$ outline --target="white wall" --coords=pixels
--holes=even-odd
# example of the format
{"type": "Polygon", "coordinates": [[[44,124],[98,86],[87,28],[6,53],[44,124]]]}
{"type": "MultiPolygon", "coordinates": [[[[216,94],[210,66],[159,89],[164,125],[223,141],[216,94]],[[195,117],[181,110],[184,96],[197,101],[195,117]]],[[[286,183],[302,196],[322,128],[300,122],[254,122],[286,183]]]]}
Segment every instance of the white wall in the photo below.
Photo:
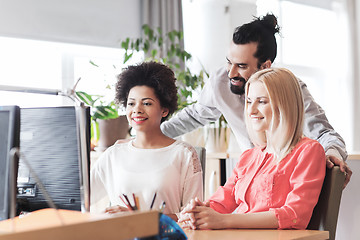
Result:
{"type": "Polygon", "coordinates": [[[355,41],[356,41],[357,52],[356,59],[354,60],[356,65],[354,66],[356,70],[357,70],[355,75],[353,93],[352,93],[354,98],[353,109],[354,113],[353,120],[354,131],[354,135],[353,139],[355,148],[353,149],[356,151],[360,151],[360,96],[360,43],[360,19],[359,15],[360,11],[360,5],[359,1],[355,0],[351,0],[355,6],[354,20],[356,23],[356,37],[355,41]]]}
{"type": "Polygon", "coordinates": [[[0,0],[0,36],[27,38],[41,40],[46,40],[62,42],[77,43],[110,47],[119,47],[119,41],[124,37],[133,37],[140,36],[141,26],[141,5],[140,0],[73,0],[0,0]]]}
{"type": "Polygon", "coordinates": [[[360,156],[355,160],[350,159],[347,161],[349,165],[353,172],[352,178],[348,185],[344,190],[342,196],[337,226],[336,239],[341,240],[356,240],[360,239],[360,190],[359,186],[360,180],[360,156]]]}
{"type": "MultiPolygon", "coordinates": [[[[337,226],[336,239],[356,240],[360,239],[360,190],[359,186],[360,180],[360,154],[355,154],[357,155],[347,160],[348,165],[352,169],[353,173],[351,180],[346,188],[344,189],[341,201],[340,209],[337,226]]],[[[348,93],[353,97],[353,109],[352,122],[354,151],[359,153],[360,149],[360,96],[360,69],[360,19],[357,14],[360,13],[360,5],[357,0],[348,0],[349,9],[353,10],[350,24],[355,24],[351,26],[351,31],[355,47],[354,55],[352,60],[352,64],[354,68],[354,75],[352,92],[348,93]]]]}
{"type": "MultiPolygon", "coordinates": [[[[185,45],[186,50],[192,54],[195,60],[198,59],[208,72],[210,73],[226,63],[226,56],[229,44],[232,38],[232,34],[235,28],[236,27],[252,20],[256,13],[256,1],[226,0],[199,0],[195,1],[189,0],[183,0],[184,27],[185,45]],[[200,12],[203,14],[196,14],[200,12]]],[[[195,61],[196,66],[192,68],[200,69],[199,63],[195,61]]]]}

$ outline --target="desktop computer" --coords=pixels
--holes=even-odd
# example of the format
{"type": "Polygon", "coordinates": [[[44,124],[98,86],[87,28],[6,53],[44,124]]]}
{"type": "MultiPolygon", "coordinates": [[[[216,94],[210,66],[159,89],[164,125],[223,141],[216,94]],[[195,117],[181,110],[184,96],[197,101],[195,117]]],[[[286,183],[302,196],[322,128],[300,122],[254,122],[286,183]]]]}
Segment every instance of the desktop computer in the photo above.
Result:
{"type": "Polygon", "coordinates": [[[89,211],[89,191],[90,142],[90,109],[86,107],[65,106],[63,107],[25,108],[21,108],[20,113],[20,155],[17,182],[17,214],[24,212],[29,212],[50,207],[54,205],[59,209],[63,209],[83,211],[89,211]]]}

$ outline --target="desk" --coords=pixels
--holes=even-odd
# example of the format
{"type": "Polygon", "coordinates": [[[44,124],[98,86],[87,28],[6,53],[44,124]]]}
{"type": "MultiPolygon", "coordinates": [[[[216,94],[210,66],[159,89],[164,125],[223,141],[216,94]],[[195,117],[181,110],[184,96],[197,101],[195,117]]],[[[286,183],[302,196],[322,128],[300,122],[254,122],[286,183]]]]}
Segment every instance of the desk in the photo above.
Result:
{"type": "Polygon", "coordinates": [[[22,217],[0,221],[0,240],[20,240],[18,239],[35,240],[49,239],[56,240],[82,240],[101,239],[112,240],[131,239],[135,237],[144,237],[157,235],[159,231],[159,213],[156,211],[140,211],[121,214],[111,215],[104,214],[98,215],[87,213],[82,213],[77,211],[65,210],[43,209],[31,213],[22,217]]]}
{"type": "Polygon", "coordinates": [[[350,154],[349,153],[347,160],[360,160],[360,152],[355,152],[350,154]]]}
{"type": "Polygon", "coordinates": [[[219,240],[217,239],[226,240],[287,240],[324,240],[329,238],[329,231],[305,230],[265,230],[241,229],[236,230],[184,230],[189,240],[219,240]]]}

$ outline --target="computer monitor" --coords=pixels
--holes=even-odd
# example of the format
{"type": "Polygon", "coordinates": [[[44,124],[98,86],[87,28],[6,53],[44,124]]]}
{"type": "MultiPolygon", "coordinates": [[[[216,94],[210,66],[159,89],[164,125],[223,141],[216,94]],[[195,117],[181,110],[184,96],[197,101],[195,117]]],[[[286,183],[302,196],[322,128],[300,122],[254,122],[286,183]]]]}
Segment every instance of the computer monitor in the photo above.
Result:
{"type": "Polygon", "coordinates": [[[20,157],[19,164],[17,185],[18,189],[17,200],[17,208],[18,214],[21,212],[30,212],[41,209],[51,207],[43,189],[40,188],[40,181],[51,200],[57,208],[62,209],[85,211],[89,211],[89,189],[90,141],[90,109],[87,107],[80,107],[66,106],[64,107],[26,108],[21,108],[20,157]],[[34,172],[38,176],[37,180],[34,174],[34,172]]]}
{"type": "Polygon", "coordinates": [[[17,161],[16,154],[12,155],[10,153],[11,149],[19,147],[20,123],[20,108],[17,106],[0,106],[0,220],[2,220],[10,218],[12,214],[15,215],[14,208],[15,208],[15,204],[16,183],[15,185],[17,170],[17,161]]]}

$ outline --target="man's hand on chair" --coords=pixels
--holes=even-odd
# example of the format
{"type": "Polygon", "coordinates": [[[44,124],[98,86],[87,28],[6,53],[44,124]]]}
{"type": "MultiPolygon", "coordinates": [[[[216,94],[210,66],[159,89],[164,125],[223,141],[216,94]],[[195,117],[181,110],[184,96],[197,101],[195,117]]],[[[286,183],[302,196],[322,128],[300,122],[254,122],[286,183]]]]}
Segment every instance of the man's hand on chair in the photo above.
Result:
{"type": "Polygon", "coordinates": [[[343,188],[345,188],[349,182],[352,174],[352,171],[345,161],[339,159],[333,156],[329,155],[330,156],[326,156],[326,164],[328,168],[331,168],[336,165],[337,166],[339,166],[341,171],[345,173],[346,176],[343,188]]]}

